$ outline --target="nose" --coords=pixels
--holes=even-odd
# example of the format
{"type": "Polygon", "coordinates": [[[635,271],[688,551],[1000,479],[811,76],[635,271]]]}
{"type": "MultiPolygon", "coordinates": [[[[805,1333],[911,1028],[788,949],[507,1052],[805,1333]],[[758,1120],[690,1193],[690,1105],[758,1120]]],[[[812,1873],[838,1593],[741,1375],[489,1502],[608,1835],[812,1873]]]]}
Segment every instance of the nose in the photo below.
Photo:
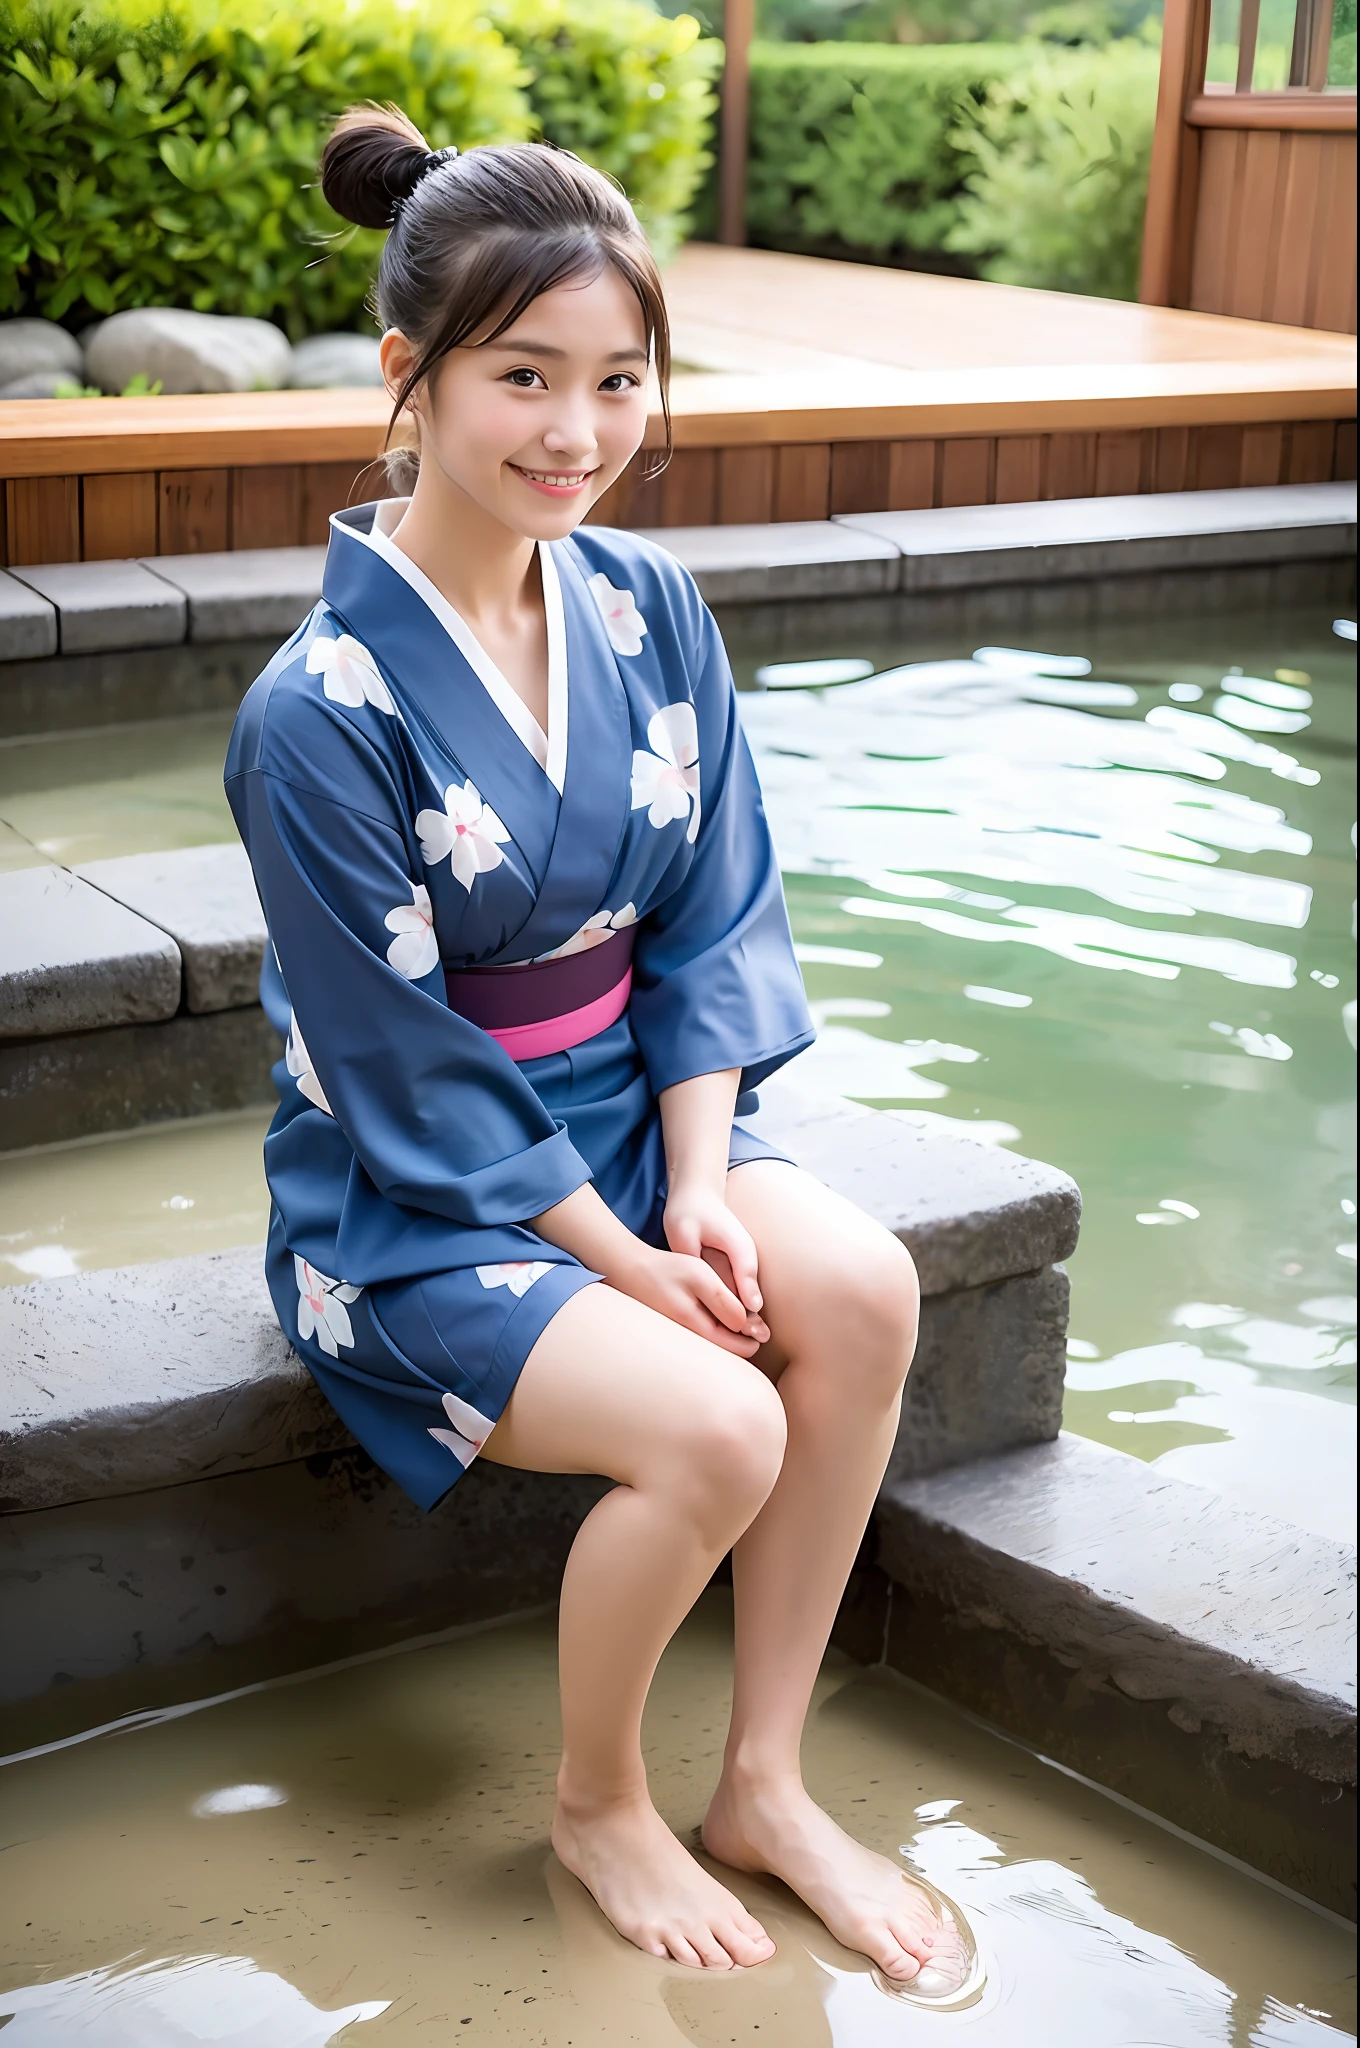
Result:
{"type": "Polygon", "coordinates": [[[541,437],[544,450],[556,460],[585,467],[597,452],[597,441],[590,400],[592,394],[569,394],[563,393],[551,421],[544,426],[541,437]]]}

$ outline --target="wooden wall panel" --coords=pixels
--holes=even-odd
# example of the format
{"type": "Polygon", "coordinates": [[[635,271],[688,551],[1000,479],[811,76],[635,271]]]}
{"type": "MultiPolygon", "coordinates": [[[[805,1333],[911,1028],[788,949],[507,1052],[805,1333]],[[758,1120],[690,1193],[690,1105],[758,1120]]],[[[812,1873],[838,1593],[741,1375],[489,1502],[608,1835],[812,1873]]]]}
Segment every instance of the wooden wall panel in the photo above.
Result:
{"type": "Polygon", "coordinates": [[[886,510],[930,509],[935,504],[937,443],[928,439],[911,439],[890,442],[886,510]]]}
{"type": "Polygon", "coordinates": [[[1190,231],[1193,243],[1183,302],[1193,310],[1354,333],[1356,324],[1356,142],[1355,133],[1213,128],[1201,134],[1197,194],[1190,231]]]}
{"type": "Polygon", "coordinates": [[[1313,285],[1306,325],[1354,334],[1357,323],[1357,143],[1355,133],[1321,138],[1330,145],[1321,185],[1313,285]]]}
{"type": "Polygon", "coordinates": [[[1097,437],[1094,433],[1058,433],[1048,437],[1044,496],[1051,500],[1095,496],[1097,437]]]}
{"type": "Polygon", "coordinates": [[[304,464],[300,471],[299,545],[323,544],[328,540],[330,515],[351,503],[351,493],[361,472],[351,463],[304,464]]]}
{"type": "Polygon", "coordinates": [[[830,509],[833,515],[884,510],[888,504],[892,444],[883,440],[833,443],[831,451],[830,509]]]}
{"type": "Polygon", "coordinates": [[[1135,495],[1148,490],[1155,446],[1153,435],[1145,430],[1132,429],[1103,432],[1097,438],[1095,496],[1135,495]]]}
{"type": "Polygon", "coordinates": [[[995,481],[995,501],[999,503],[1025,503],[1039,501],[1044,495],[1044,465],[1045,441],[1043,435],[1003,436],[998,439],[995,481]]]}
{"type": "Polygon", "coordinates": [[[1155,443],[1151,489],[1155,491],[1178,491],[1189,488],[1189,464],[1190,428],[1177,426],[1155,430],[1155,443]]]}
{"type": "Polygon", "coordinates": [[[1243,136],[1230,131],[1210,131],[1203,136],[1200,157],[1198,190],[1187,305],[1201,311],[1226,312],[1229,289],[1229,252],[1236,240],[1237,198],[1240,189],[1243,136]]]}
{"type": "Polygon", "coordinates": [[[939,475],[939,504],[946,507],[984,504],[992,501],[995,481],[996,443],[994,439],[951,438],[943,441],[939,475]]]}
{"type": "Polygon", "coordinates": [[[668,526],[710,525],[717,522],[717,451],[713,449],[677,449],[661,479],[661,524],[668,526]]]}
{"type": "Polygon", "coordinates": [[[1282,480],[1289,483],[1309,483],[1327,481],[1332,479],[1335,447],[1335,424],[1330,422],[1296,422],[1290,432],[1285,476],[1282,480]]]}
{"type": "Polygon", "coordinates": [[[154,472],[89,475],[82,480],[82,553],[85,560],[104,560],[157,554],[158,549],[158,501],[157,480],[154,472]]]}
{"type": "Polygon", "coordinates": [[[1214,425],[1192,429],[1188,489],[1236,488],[1240,483],[1243,459],[1243,430],[1240,426],[1214,425]]]}
{"type": "Polygon", "coordinates": [[[229,545],[238,549],[300,545],[303,521],[301,465],[291,464],[234,468],[230,473],[229,545]]]}
{"type": "Polygon", "coordinates": [[[1273,301],[1274,271],[1278,256],[1281,203],[1286,193],[1281,154],[1286,139],[1277,132],[1265,131],[1246,134],[1232,240],[1227,251],[1226,311],[1238,317],[1257,319],[1268,318],[1267,308],[1273,301]]]}
{"type": "Polygon", "coordinates": [[[1355,480],[1357,475],[1357,423],[1353,420],[1337,423],[1333,464],[1333,479],[1338,480],[1355,480]]]}
{"type": "Polygon", "coordinates": [[[77,475],[6,480],[8,560],[17,566],[73,561],[81,559],[80,479],[77,475]]]}
{"type": "Polygon", "coordinates": [[[1280,425],[1251,426],[1243,430],[1239,483],[1245,487],[1258,487],[1278,484],[1282,478],[1284,459],[1284,428],[1280,425]]]}
{"type": "Polygon", "coordinates": [[[1283,213],[1287,226],[1278,248],[1266,318],[1290,325],[1307,325],[1312,306],[1315,264],[1314,244],[1317,228],[1328,137],[1295,133],[1282,138],[1281,182],[1283,213]]]}
{"type": "Polygon", "coordinates": [[[767,523],[771,520],[774,494],[775,450],[768,446],[756,446],[718,450],[716,521],[721,524],[767,523]]]}
{"type": "Polygon", "coordinates": [[[230,498],[230,473],[226,468],[161,472],[159,476],[159,542],[161,554],[216,552],[226,550],[230,544],[229,506],[230,498]]]}
{"type": "Polygon", "coordinates": [[[829,516],[831,455],[830,444],[781,445],[776,452],[774,519],[783,521],[824,520],[829,516]]]}

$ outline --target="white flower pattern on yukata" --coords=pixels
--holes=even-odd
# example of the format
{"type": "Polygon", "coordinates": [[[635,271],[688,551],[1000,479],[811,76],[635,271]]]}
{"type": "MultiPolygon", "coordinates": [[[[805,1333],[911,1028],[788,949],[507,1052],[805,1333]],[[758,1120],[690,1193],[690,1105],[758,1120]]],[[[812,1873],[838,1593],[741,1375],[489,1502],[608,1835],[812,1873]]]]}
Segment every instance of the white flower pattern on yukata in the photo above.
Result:
{"type": "Polygon", "coordinates": [[[294,1013],[290,1010],[289,1032],[285,1050],[285,1060],[287,1071],[295,1080],[301,1094],[329,1116],[334,1115],[313,1066],[294,1013]]]}
{"type": "Polygon", "coordinates": [[[425,885],[411,882],[412,902],[407,905],[399,905],[387,913],[384,922],[386,928],[396,934],[387,948],[388,963],[408,980],[419,981],[430,973],[440,964],[439,946],[434,930],[431,900],[425,885]]]}
{"type": "Polygon", "coordinates": [[[396,716],[396,705],[370,651],[349,633],[333,638],[318,636],[308,650],[305,667],[308,674],[322,674],[324,694],[327,698],[353,708],[369,703],[389,716],[396,716]]]}
{"type": "Polygon", "coordinates": [[[423,809],[415,820],[424,863],[431,868],[447,857],[455,877],[470,894],[476,875],[493,870],[504,858],[500,848],[511,836],[490,806],[485,804],[469,778],[461,788],[452,783],[445,792],[445,812],[423,809]]]}
{"type": "Polygon", "coordinates": [[[479,1453],[496,1424],[470,1404],[449,1392],[444,1392],[442,1405],[453,1429],[430,1428],[428,1434],[452,1453],[465,1469],[479,1453]]]}
{"type": "Polygon", "coordinates": [[[700,822],[700,778],[697,721],[692,704],[683,701],[663,707],[650,720],[646,731],[651,752],[634,750],[632,767],[631,808],[648,807],[649,824],[659,829],[673,821],[689,817],[685,838],[692,845],[697,838],[700,822]]]}
{"type": "Polygon", "coordinates": [[[616,912],[602,910],[586,921],[583,926],[558,948],[536,957],[539,961],[557,959],[591,949],[611,937],[613,933],[635,923],[638,917],[635,904],[629,902],[616,912]]]}
{"type": "Polygon", "coordinates": [[[483,1287],[489,1290],[505,1286],[516,1297],[522,1297],[534,1283],[553,1270],[553,1263],[544,1261],[524,1261],[476,1266],[477,1276],[483,1287]]]}
{"type": "Polygon", "coordinates": [[[627,656],[638,656],[642,651],[642,642],[648,631],[645,619],[636,604],[632,590],[613,587],[604,571],[589,577],[588,587],[600,611],[611,647],[616,653],[627,656]]]}
{"type": "Polygon", "coordinates": [[[294,1255],[295,1275],[299,1293],[297,1319],[299,1340],[306,1341],[314,1336],[319,1347],[332,1358],[338,1358],[340,1346],[352,1347],[355,1339],[346,1304],[356,1300],[362,1291],[359,1287],[340,1282],[322,1274],[301,1257],[294,1255]]]}

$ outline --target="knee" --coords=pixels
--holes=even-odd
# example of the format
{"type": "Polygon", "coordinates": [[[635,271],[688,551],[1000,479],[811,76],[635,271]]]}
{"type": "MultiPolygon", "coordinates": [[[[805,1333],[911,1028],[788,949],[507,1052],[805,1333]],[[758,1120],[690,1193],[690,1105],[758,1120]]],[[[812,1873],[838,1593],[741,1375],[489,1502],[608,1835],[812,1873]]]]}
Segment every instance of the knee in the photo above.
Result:
{"type": "Polygon", "coordinates": [[[717,1388],[699,1395],[682,1434],[683,1489],[696,1519],[713,1540],[728,1541],[748,1525],[771,1492],[782,1468],[787,1432],[784,1405],[770,1381],[753,1366],[722,1376],[717,1388]]]}
{"type": "Polygon", "coordinates": [[[914,1261],[904,1246],[886,1230],[875,1230],[856,1251],[855,1260],[839,1273],[823,1312],[837,1332],[837,1376],[852,1375],[866,1395],[887,1404],[899,1397],[915,1352],[919,1319],[920,1292],[914,1261]]]}

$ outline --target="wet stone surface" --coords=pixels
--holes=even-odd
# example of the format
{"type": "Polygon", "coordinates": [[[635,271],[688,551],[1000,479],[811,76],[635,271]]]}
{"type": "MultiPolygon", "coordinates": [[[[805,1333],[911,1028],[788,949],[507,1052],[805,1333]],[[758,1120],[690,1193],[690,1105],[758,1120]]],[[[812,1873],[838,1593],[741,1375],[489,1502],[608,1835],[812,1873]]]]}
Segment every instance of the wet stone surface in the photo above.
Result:
{"type": "Polygon", "coordinates": [[[167,935],[60,867],[35,867],[0,876],[0,1038],[27,1038],[167,1018],[179,1007],[181,974],[179,950],[167,935]]]}
{"type": "Polygon", "coordinates": [[[192,1014],[250,1005],[259,1000],[259,977],[267,931],[245,850],[238,842],[123,857],[86,864],[77,870],[84,880],[168,933],[177,942],[183,959],[185,1003],[192,1014]]]}
{"type": "MultiPolygon", "coordinates": [[[[993,2048],[1341,2048],[1355,2025],[1351,1943],[1345,1931],[1127,1812],[893,1678],[828,1658],[804,1749],[809,1785],[843,1826],[958,1900],[977,1935],[988,1975],[981,2001],[958,2015],[916,2013],[879,1992],[864,1960],[839,1947],[781,1885],[716,1869],[774,1935],[778,1953],[761,1969],[718,1977],[645,1958],[614,1934],[547,1845],[558,1740],[552,1623],[546,1617],[288,1684],[4,1768],[0,1784],[11,1868],[0,1908],[0,2012],[17,2047],[155,2048],[196,2036],[233,2048],[351,2043],[495,2042],[499,2048],[778,2043],[780,2048],[896,2048],[955,2037],[993,2048]]],[[[643,1731],[654,1796],[682,1840],[691,1841],[716,1776],[730,1698],[730,1604],[711,1593],[663,1660],[643,1731]]]]}

